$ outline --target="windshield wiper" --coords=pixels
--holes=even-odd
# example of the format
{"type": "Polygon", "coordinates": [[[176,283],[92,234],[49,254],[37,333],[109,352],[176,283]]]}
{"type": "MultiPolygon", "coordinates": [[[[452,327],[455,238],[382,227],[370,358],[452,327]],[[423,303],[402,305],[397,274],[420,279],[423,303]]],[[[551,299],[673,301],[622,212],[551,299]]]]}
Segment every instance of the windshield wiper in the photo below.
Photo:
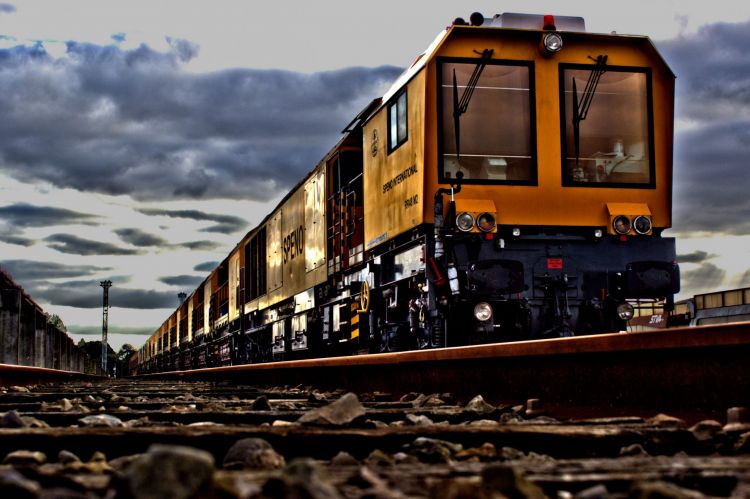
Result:
{"type": "MultiPolygon", "coordinates": [[[[456,159],[460,162],[460,116],[466,112],[473,93],[477,85],[482,72],[494,51],[493,49],[483,49],[480,60],[475,67],[464,90],[463,94],[459,101],[458,92],[458,88],[455,68],[453,71],[453,113],[456,153],[456,159]]],[[[476,50],[473,52],[480,54],[476,50]]]]}
{"type": "Polygon", "coordinates": [[[581,101],[579,103],[575,78],[573,78],[572,85],[574,142],[575,146],[575,164],[577,169],[579,167],[580,131],[580,122],[586,119],[590,107],[600,79],[604,72],[608,56],[604,55],[600,55],[595,59],[596,63],[588,78],[581,101]]]}

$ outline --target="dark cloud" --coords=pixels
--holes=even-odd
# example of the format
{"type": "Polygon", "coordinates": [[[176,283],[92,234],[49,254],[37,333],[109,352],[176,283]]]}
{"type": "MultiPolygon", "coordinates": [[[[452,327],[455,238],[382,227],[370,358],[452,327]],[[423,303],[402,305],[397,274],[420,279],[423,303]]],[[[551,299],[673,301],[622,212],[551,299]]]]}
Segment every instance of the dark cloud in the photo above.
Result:
{"type": "Polygon", "coordinates": [[[141,213],[152,216],[164,216],[172,218],[182,218],[200,221],[208,221],[218,223],[215,225],[200,230],[203,232],[214,232],[228,234],[233,233],[246,228],[248,224],[245,219],[231,215],[215,214],[203,212],[199,210],[172,210],[147,208],[137,210],[141,213]]]}
{"type": "Polygon", "coordinates": [[[726,275],[726,271],[711,263],[702,263],[697,269],[689,271],[681,271],[681,278],[683,282],[682,288],[687,289],[711,290],[719,288],[722,284],[726,275]]]}
{"type": "Polygon", "coordinates": [[[0,207],[0,218],[4,219],[8,224],[18,227],[43,227],[73,224],[98,225],[97,220],[97,216],[66,209],[42,206],[37,206],[24,203],[19,203],[0,207]]]}
{"type": "Polygon", "coordinates": [[[397,67],[353,68],[309,74],[277,70],[233,69],[198,75],[184,70],[181,63],[194,56],[198,48],[186,40],[170,40],[171,50],[162,54],[144,45],[132,50],[74,42],[67,43],[67,56],[56,60],[40,46],[18,46],[0,51],[0,109],[4,118],[0,124],[0,166],[6,173],[21,179],[34,178],[61,187],[112,194],[127,194],[142,200],[160,200],[180,198],[227,198],[268,200],[294,185],[338,139],[342,128],[401,71],[397,67]]]}
{"type": "Polygon", "coordinates": [[[0,233],[0,242],[5,242],[3,243],[21,246],[28,247],[32,246],[36,241],[16,234],[12,234],[5,232],[7,233],[0,233]]]}
{"type": "Polygon", "coordinates": [[[209,272],[213,270],[219,265],[219,261],[208,261],[210,262],[206,262],[196,265],[193,269],[194,271],[205,272],[209,272]]]}
{"type": "Polygon", "coordinates": [[[181,275],[177,276],[162,277],[157,280],[171,286],[186,287],[192,289],[198,286],[206,278],[201,276],[187,275],[181,275]]]}
{"type": "Polygon", "coordinates": [[[11,275],[20,282],[66,278],[87,276],[91,276],[98,273],[113,270],[108,267],[101,267],[86,265],[66,265],[58,263],[27,260],[5,260],[0,262],[0,266],[8,270],[11,275]]]}
{"type": "Polygon", "coordinates": [[[0,13],[12,13],[16,12],[16,8],[14,5],[7,3],[0,3],[0,13]]]}
{"type": "MultiPolygon", "coordinates": [[[[81,308],[98,308],[102,306],[102,290],[99,280],[78,280],[60,283],[31,285],[28,290],[35,299],[42,300],[56,306],[67,306],[81,308]]],[[[176,308],[179,303],[176,292],[165,292],[150,290],[143,290],[120,287],[116,284],[109,289],[109,304],[113,307],[143,309],[176,308]]]]}
{"type": "Polygon", "coordinates": [[[701,263],[707,260],[715,257],[717,255],[710,254],[704,251],[695,251],[688,254],[677,255],[677,259],[679,263],[701,263]]]}
{"type": "Polygon", "coordinates": [[[54,234],[45,238],[49,247],[63,253],[82,255],[135,255],[142,254],[142,251],[124,248],[108,243],[81,238],[70,234],[54,234]]]}
{"type": "MultiPolygon", "coordinates": [[[[111,340],[112,335],[140,335],[149,336],[154,333],[154,328],[150,327],[125,327],[110,324],[108,327],[108,334],[111,340]]],[[[95,339],[88,341],[97,341],[101,339],[102,330],[101,326],[94,325],[88,326],[73,325],[68,327],[68,330],[72,333],[84,336],[95,336],[95,339]]],[[[138,347],[141,345],[133,345],[138,347]]]]}
{"type": "Polygon", "coordinates": [[[658,47],[678,77],[677,88],[676,118],[691,125],[675,136],[674,225],[678,231],[718,231],[735,234],[750,234],[750,204],[747,193],[747,173],[750,168],[750,54],[745,48],[750,44],[750,21],[742,23],[719,23],[705,26],[696,33],[657,43],[658,47]]]}
{"type": "Polygon", "coordinates": [[[123,229],[118,229],[114,231],[122,240],[132,245],[140,247],[159,246],[166,246],[169,242],[158,236],[148,233],[136,228],[127,228],[123,229]]]}
{"type": "Polygon", "coordinates": [[[211,251],[216,249],[222,246],[221,244],[211,241],[203,240],[201,241],[196,241],[181,243],[176,245],[187,249],[199,251],[211,251]]]}

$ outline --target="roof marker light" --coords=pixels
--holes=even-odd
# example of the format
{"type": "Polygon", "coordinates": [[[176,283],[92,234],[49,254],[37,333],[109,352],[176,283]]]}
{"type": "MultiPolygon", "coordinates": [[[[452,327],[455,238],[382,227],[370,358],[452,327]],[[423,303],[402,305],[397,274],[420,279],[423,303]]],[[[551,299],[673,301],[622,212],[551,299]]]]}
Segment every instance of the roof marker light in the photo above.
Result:
{"type": "Polygon", "coordinates": [[[555,20],[553,15],[544,15],[543,20],[543,30],[556,30],[555,20]]]}

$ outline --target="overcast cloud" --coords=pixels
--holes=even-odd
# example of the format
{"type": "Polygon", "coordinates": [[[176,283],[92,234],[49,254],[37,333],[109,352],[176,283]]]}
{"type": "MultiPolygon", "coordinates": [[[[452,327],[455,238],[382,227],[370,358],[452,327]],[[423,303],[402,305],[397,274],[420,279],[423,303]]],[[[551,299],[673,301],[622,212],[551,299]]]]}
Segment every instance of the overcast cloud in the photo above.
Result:
{"type": "Polygon", "coordinates": [[[748,193],[748,172],[750,164],[750,53],[746,49],[750,44],[750,21],[742,23],[720,23],[704,26],[695,34],[661,42],[656,45],[677,75],[676,118],[686,124],[686,129],[677,133],[675,139],[675,228],[680,231],[717,231],[739,235],[750,235],[750,197],[748,193]]]}
{"type": "Polygon", "coordinates": [[[150,208],[137,209],[144,214],[154,216],[164,216],[172,218],[181,218],[199,221],[208,221],[215,222],[217,224],[200,230],[204,232],[213,232],[229,234],[247,228],[248,222],[244,219],[236,216],[219,214],[208,213],[198,210],[173,210],[150,208]]]}
{"type": "MultiPolygon", "coordinates": [[[[277,70],[232,69],[196,75],[184,71],[181,64],[194,56],[198,48],[188,41],[169,39],[171,51],[162,54],[144,45],[132,50],[68,41],[66,56],[54,59],[41,45],[21,46],[0,50],[0,102],[0,166],[18,179],[36,178],[60,187],[110,194],[126,194],[140,200],[158,200],[202,198],[237,198],[265,201],[293,186],[336,141],[344,125],[402,71],[396,67],[354,68],[308,74],[277,70]]],[[[239,223],[235,218],[212,229],[224,232],[239,223]]]]}
{"type": "Polygon", "coordinates": [[[19,203],[0,207],[0,220],[3,220],[7,224],[19,227],[42,227],[74,224],[97,225],[99,217],[93,215],[66,209],[41,206],[36,206],[24,203],[19,203]]]}

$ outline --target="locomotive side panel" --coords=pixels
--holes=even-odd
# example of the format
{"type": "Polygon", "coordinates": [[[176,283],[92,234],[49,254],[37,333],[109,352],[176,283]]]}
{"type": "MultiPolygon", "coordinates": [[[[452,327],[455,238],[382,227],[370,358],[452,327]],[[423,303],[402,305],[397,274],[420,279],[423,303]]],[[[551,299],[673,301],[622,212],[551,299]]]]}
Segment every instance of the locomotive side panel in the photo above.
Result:
{"type": "Polygon", "coordinates": [[[365,145],[364,158],[364,189],[365,249],[368,250],[409,230],[422,224],[424,220],[422,208],[425,202],[424,180],[425,174],[424,147],[425,127],[425,72],[417,75],[373,116],[363,128],[365,145]]]}

